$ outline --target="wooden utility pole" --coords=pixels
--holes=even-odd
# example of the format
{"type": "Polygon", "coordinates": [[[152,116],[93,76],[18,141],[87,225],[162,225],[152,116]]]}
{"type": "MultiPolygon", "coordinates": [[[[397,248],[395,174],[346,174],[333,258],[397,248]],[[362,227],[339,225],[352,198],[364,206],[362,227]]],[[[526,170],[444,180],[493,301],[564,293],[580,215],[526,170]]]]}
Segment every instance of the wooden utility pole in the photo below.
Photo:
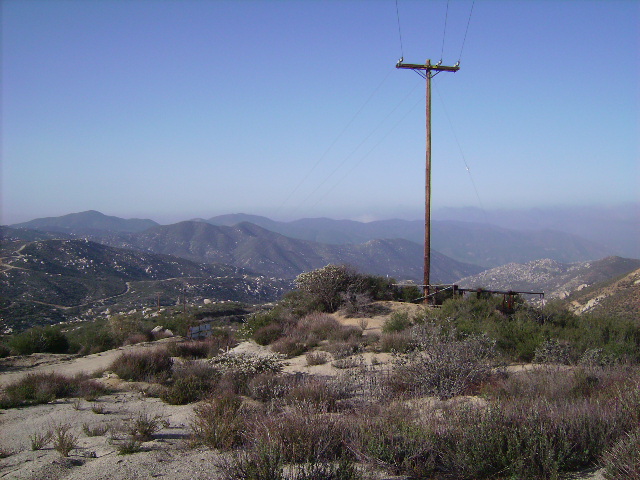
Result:
{"type": "Polygon", "coordinates": [[[429,303],[430,285],[430,254],[431,194],[431,78],[442,71],[455,72],[459,70],[459,62],[452,66],[442,66],[440,62],[434,65],[428,59],[424,65],[414,64],[404,64],[402,57],[396,65],[396,68],[410,69],[415,71],[421,75],[426,81],[426,166],[425,189],[425,230],[424,253],[424,269],[423,288],[425,303],[429,303]]]}

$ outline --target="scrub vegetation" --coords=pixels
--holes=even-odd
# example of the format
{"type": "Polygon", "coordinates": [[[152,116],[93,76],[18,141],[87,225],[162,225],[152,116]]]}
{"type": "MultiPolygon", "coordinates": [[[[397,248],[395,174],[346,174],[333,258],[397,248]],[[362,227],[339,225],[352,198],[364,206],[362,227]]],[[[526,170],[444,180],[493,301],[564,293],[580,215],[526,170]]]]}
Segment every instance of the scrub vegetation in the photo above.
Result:
{"type": "MultiPolygon", "coordinates": [[[[232,479],[373,479],[375,472],[415,479],[550,479],[592,467],[603,467],[606,478],[631,478],[638,473],[638,426],[640,422],[640,323],[613,317],[576,316],[554,303],[540,310],[520,301],[507,312],[499,298],[472,296],[446,299],[440,308],[416,309],[417,314],[387,311],[380,335],[370,331],[366,320],[348,326],[331,313],[362,318],[386,311],[381,300],[416,298],[420,292],[402,292],[391,280],[357,274],[346,267],[330,266],[297,277],[298,288],[270,309],[249,315],[236,332],[225,328],[207,340],[186,342],[139,354],[124,354],[108,368],[123,379],[159,383],[158,395],[166,404],[195,404],[191,421],[191,443],[227,453],[217,466],[222,477],[232,479]],[[304,366],[331,374],[292,374],[282,367],[292,357],[302,357],[304,366]],[[263,348],[259,353],[234,353],[226,348],[248,338],[263,348]],[[385,362],[375,360],[385,354],[385,362]]],[[[4,405],[11,406],[7,395],[20,391],[23,400],[11,400],[17,405],[63,396],[81,395],[82,390],[59,393],[53,387],[62,381],[53,377],[7,387],[3,393],[4,405]],[[51,388],[31,386],[51,383],[51,388]]],[[[138,427],[120,453],[136,453],[144,432],[138,427]]],[[[162,420],[144,417],[136,425],[148,426],[148,439],[162,420]]],[[[49,439],[34,438],[34,449],[49,439]]]]}

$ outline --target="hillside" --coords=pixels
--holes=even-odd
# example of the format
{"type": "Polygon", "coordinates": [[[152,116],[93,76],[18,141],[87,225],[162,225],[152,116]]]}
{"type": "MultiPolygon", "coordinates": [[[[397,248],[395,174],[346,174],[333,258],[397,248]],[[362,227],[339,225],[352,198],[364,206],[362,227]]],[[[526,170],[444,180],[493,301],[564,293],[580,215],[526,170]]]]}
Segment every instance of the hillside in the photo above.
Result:
{"type": "Polygon", "coordinates": [[[156,305],[158,299],[162,305],[174,305],[183,294],[190,303],[202,303],[204,298],[215,300],[230,300],[257,303],[275,300],[290,286],[287,282],[262,277],[228,265],[198,264],[185,259],[149,253],[143,253],[111,247],[85,240],[46,240],[33,242],[16,242],[5,246],[1,265],[0,288],[2,295],[0,314],[6,327],[20,328],[37,323],[44,324],[53,323],[104,310],[108,306],[118,310],[156,305]]]}
{"type": "MultiPolygon", "coordinates": [[[[432,249],[458,261],[490,268],[512,262],[521,263],[542,258],[548,258],[565,263],[590,260],[604,257],[613,253],[600,245],[575,235],[556,230],[545,229],[520,231],[483,223],[464,222],[443,220],[432,222],[432,249]]],[[[424,240],[424,224],[423,220],[409,221],[396,219],[370,222],[366,223],[349,220],[334,220],[326,218],[310,218],[287,222],[278,222],[267,218],[252,215],[234,214],[210,218],[207,222],[219,226],[232,226],[242,222],[248,221],[271,231],[293,238],[322,243],[345,245],[362,243],[376,239],[392,239],[399,238],[411,241],[421,245],[424,240]]]]}
{"type": "Polygon", "coordinates": [[[547,298],[565,298],[572,292],[583,289],[640,268],[640,260],[617,257],[608,257],[597,261],[566,264],[547,259],[534,261],[523,264],[512,263],[488,270],[476,275],[462,279],[459,283],[461,287],[472,288],[481,287],[490,289],[503,290],[541,291],[545,293],[547,298]]]}
{"type": "Polygon", "coordinates": [[[566,300],[567,307],[576,313],[593,313],[599,315],[607,315],[619,318],[627,318],[631,320],[640,321],[640,268],[632,272],[572,293],[566,300]]]}
{"type": "MultiPolygon", "coordinates": [[[[295,239],[267,230],[254,224],[245,222],[232,226],[216,226],[201,222],[181,222],[176,224],[156,227],[141,233],[107,238],[102,241],[121,247],[177,256],[204,263],[223,263],[249,269],[270,276],[285,278],[293,278],[302,272],[319,268],[331,263],[350,264],[364,273],[393,276],[399,279],[419,280],[422,276],[422,262],[423,250],[420,245],[402,239],[374,240],[358,245],[332,245],[295,239]]],[[[433,277],[436,282],[450,283],[466,275],[478,273],[482,268],[462,263],[433,252],[433,277]]]]}

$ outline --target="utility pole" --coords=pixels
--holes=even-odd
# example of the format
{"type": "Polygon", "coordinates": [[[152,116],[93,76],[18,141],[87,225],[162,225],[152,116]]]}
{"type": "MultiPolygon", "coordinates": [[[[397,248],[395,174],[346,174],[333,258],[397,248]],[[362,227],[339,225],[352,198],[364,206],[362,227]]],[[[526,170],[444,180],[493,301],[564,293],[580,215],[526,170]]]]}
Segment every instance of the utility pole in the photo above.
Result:
{"type": "Polygon", "coordinates": [[[430,254],[431,194],[431,78],[442,71],[455,72],[459,70],[459,62],[452,66],[442,66],[440,61],[433,66],[428,59],[424,65],[403,63],[403,57],[396,63],[396,68],[410,69],[415,71],[423,77],[426,81],[426,167],[425,190],[425,231],[424,254],[424,277],[423,281],[424,303],[429,303],[430,285],[430,254]]]}

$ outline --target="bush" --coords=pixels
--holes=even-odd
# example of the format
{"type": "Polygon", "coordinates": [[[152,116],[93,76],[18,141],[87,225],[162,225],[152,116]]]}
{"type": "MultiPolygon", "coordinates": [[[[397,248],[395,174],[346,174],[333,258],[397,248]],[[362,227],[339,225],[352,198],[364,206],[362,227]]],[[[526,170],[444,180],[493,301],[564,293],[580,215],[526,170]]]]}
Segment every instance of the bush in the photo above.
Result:
{"type": "Polygon", "coordinates": [[[33,451],[40,450],[48,445],[53,437],[53,430],[48,430],[43,432],[37,432],[33,433],[30,437],[31,449],[33,451]]]}
{"type": "Polygon", "coordinates": [[[85,422],[82,427],[83,433],[89,437],[104,436],[109,430],[109,426],[106,424],[101,424],[93,427],[85,422]]]}
{"type": "Polygon", "coordinates": [[[224,480],[286,480],[283,473],[284,464],[281,452],[281,447],[269,441],[267,442],[256,442],[248,452],[241,452],[234,455],[230,460],[226,460],[221,466],[224,480]]]}
{"type": "Polygon", "coordinates": [[[80,396],[93,396],[104,393],[106,389],[98,383],[83,376],[77,376],[72,378],[53,373],[39,373],[35,374],[28,374],[16,382],[6,386],[0,396],[0,408],[10,408],[51,402],[57,398],[80,396]]]}
{"type": "Polygon", "coordinates": [[[258,375],[250,380],[248,384],[249,395],[253,398],[262,401],[268,401],[280,398],[284,396],[298,383],[295,377],[289,375],[285,376],[272,373],[264,373],[258,375]]]}
{"type": "Polygon", "coordinates": [[[381,336],[380,341],[380,350],[384,352],[401,353],[406,353],[415,348],[415,343],[412,335],[406,331],[386,333],[381,336]]]}
{"type": "Polygon", "coordinates": [[[330,360],[330,356],[324,352],[316,351],[318,352],[311,352],[307,353],[305,357],[308,365],[310,366],[326,364],[330,360]]]}
{"type": "Polygon", "coordinates": [[[344,393],[336,385],[331,382],[318,379],[308,379],[292,387],[285,393],[284,398],[286,402],[295,406],[302,411],[317,413],[326,413],[338,411],[338,402],[346,397],[344,393]]]}
{"type": "Polygon", "coordinates": [[[173,361],[167,350],[158,349],[154,349],[147,352],[126,353],[117,358],[107,369],[115,373],[121,378],[127,380],[153,382],[158,382],[165,381],[169,377],[173,361]]]}
{"type": "Polygon", "coordinates": [[[394,371],[389,379],[390,387],[397,392],[410,393],[414,395],[434,395],[444,399],[450,398],[464,393],[490,376],[495,357],[495,343],[485,335],[468,336],[460,340],[455,339],[455,330],[445,334],[437,328],[426,326],[414,330],[418,346],[416,350],[406,356],[396,358],[394,371]]]}
{"type": "Polygon", "coordinates": [[[298,275],[295,280],[296,287],[308,297],[318,310],[325,311],[331,313],[336,311],[342,303],[341,293],[346,292],[351,284],[356,280],[356,272],[344,265],[326,265],[328,266],[298,275]]]}
{"type": "Polygon", "coordinates": [[[127,428],[130,435],[133,438],[140,441],[147,441],[152,440],[154,434],[160,430],[167,422],[161,415],[157,415],[151,416],[145,412],[141,412],[135,417],[129,419],[127,428]]]}
{"type": "Polygon", "coordinates": [[[549,339],[543,343],[536,349],[533,362],[541,363],[567,365],[572,363],[571,346],[566,342],[562,342],[557,339],[549,339]]]}
{"type": "Polygon", "coordinates": [[[187,362],[173,368],[172,381],[168,387],[161,393],[160,397],[165,403],[176,405],[183,405],[204,399],[214,391],[221,377],[220,372],[210,365],[194,362],[187,362]]]}
{"type": "Polygon", "coordinates": [[[82,355],[94,354],[115,348],[121,344],[114,336],[110,328],[102,322],[98,321],[94,321],[87,324],[83,324],[77,328],[71,330],[66,334],[69,340],[69,351],[82,355]]]}
{"type": "Polygon", "coordinates": [[[320,348],[332,354],[335,359],[340,359],[348,357],[362,351],[362,346],[360,342],[353,338],[348,341],[338,341],[330,343],[320,348]]]}
{"type": "Polygon", "coordinates": [[[69,343],[66,336],[60,331],[52,327],[35,327],[21,333],[11,336],[8,342],[9,348],[18,354],[25,355],[36,353],[67,353],[69,347],[69,343]]]}
{"type": "Polygon", "coordinates": [[[624,435],[610,448],[606,450],[602,458],[601,462],[605,467],[604,477],[608,480],[623,479],[635,479],[640,478],[640,427],[634,431],[624,435]]]}
{"type": "Polygon", "coordinates": [[[272,344],[271,349],[275,352],[290,358],[303,354],[309,349],[317,345],[317,342],[313,342],[309,344],[301,342],[298,338],[292,337],[283,337],[272,344]]]}
{"type": "Polygon", "coordinates": [[[394,312],[384,323],[382,327],[382,332],[385,333],[401,332],[401,331],[405,330],[411,326],[411,322],[407,313],[405,312],[394,312]]]}
{"type": "Polygon", "coordinates": [[[294,408],[276,416],[272,415],[261,417],[257,430],[252,433],[257,442],[265,443],[270,442],[276,445],[280,445],[282,458],[285,462],[294,463],[307,462],[314,459],[324,461],[332,461],[341,457],[345,451],[341,421],[330,414],[311,414],[307,411],[294,408]]]}
{"type": "Polygon", "coordinates": [[[361,456],[384,464],[395,473],[417,478],[513,478],[524,479],[559,478],[560,472],[575,471],[590,466],[598,459],[608,444],[635,426],[633,418],[626,409],[587,400],[551,402],[541,399],[531,400],[520,399],[512,401],[491,402],[487,407],[453,407],[440,410],[438,415],[416,415],[416,411],[404,406],[380,406],[377,412],[365,412],[350,426],[350,447],[361,456]]]}
{"type": "Polygon", "coordinates": [[[268,345],[274,342],[280,338],[283,334],[283,328],[281,324],[273,323],[262,327],[256,330],[252,337],[259,345],[268,345]]]}
{"type": "Polygon", "coordinates": [[[118,455],[128,455],[132,454],[137,453],[143,450],[142,446],[142,442],[138,439],[131,436],[115,444],[118,455]]]}
{"type": "Polygon", "coordinates": [[[59,424],[54,426],[53,441],[53,448],[63,457],[68,457],[72,450],[78,447],[78,438],[70,432],[72,426],[68,424],[59,424]]]}
{"type": "Polygon", "coordinates": [[[223,450],[228,450],[241,445],[245,442],[243,434],[246,428],[246,422],[240,411],[242,404],[240,396],[230,394],[225,394],[220,397],[209,400],[195,407],[194,412],[195,416],[191,426],[195,442],[223,450]]]}

